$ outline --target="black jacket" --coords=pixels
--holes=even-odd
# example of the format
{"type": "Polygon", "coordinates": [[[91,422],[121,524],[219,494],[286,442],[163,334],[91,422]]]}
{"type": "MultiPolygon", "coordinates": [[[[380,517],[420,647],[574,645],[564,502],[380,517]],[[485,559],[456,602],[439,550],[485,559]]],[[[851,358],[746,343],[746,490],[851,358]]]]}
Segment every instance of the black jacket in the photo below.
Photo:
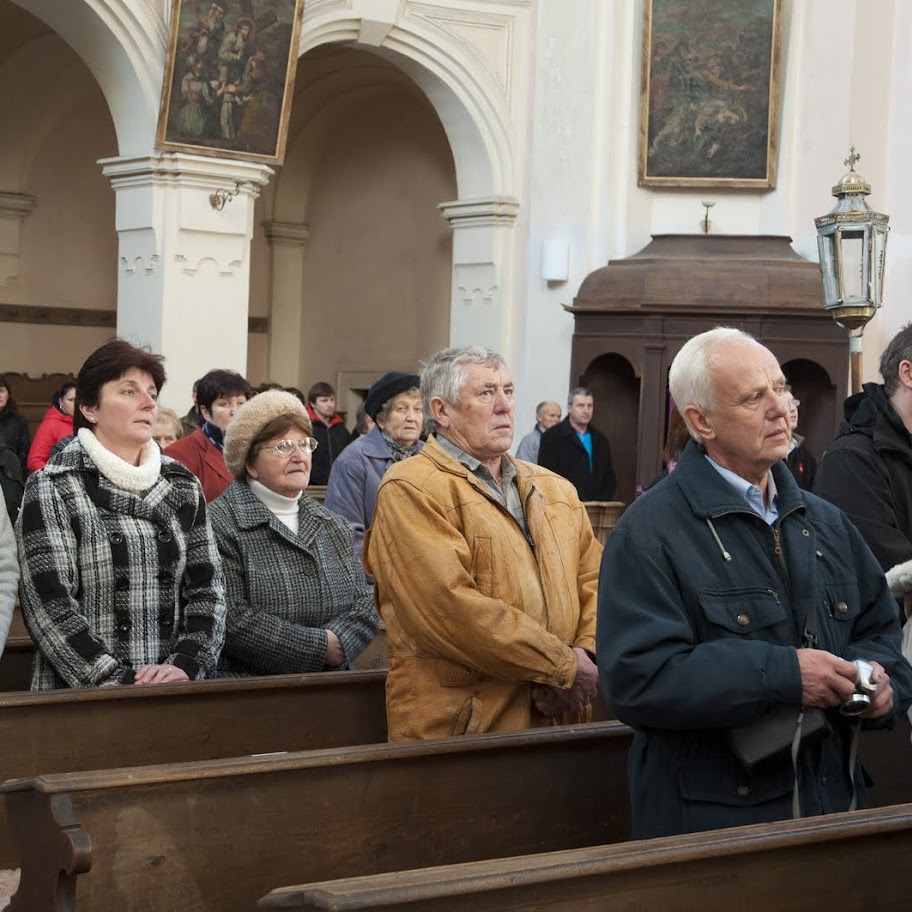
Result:
{"type": "Polygon", "coordinates": [[[797,445],[788,454],[785,460],[800,488],[808,491],[812,490],[816,474],[817,465],[816,460],[810,451],[801,435],[793,434],[793,438],[797,445]]]}
{"type": "Polygon", "coordinates": [[[542,434],[538,460],[539,464],[570,480],[576,487],[581,501],[610,501],[614,498],[616,483],[609,442],[606,437],[593,426],[589,425],[592,441],[592,472],[589,465],[589,457],[567,417],[559,423],[542,434]]]}
{"type": "Polygon", "coordinates": [[[867,382],[862,391],[845,401],[845,418],[835,439],[818,466],[814,487],[815,493],[841,508],[855,524],[885,571],[912,558],[912,437],[889,402],[882,385],[867,382]]]}
{"type": "Polygon", "coordinates": [[[310,485],[327,485],[332,465],[341,452],[351,441],[351,436],[340,415],[334,415],[328,425],[308,405],[307,409],[312,425],[312,435],[318,441],[318,445],[312,456],[312,464],[310,480],[310,485]]]}
{"type": "Polygon", "coordinates": [[[27,474],[26,464],[30,443],[28,425],[27,421],[21,414],[10,414],[0,417],[0,444],[5,444],[15,451],[20,461],[23,477],[27,474]]]}

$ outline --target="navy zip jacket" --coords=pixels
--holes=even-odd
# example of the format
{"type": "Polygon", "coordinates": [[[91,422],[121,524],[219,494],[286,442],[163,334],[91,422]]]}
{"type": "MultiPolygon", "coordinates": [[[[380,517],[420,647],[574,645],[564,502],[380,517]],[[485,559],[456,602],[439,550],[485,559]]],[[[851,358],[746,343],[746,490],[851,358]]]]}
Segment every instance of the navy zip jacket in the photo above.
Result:
{"type": "MultiPolygon", "coordinates": [[[[634,838],[643,838],[790,818],[794,774],[787,750],[747,773],[727,745],[727,729],[756,720],[775,705],[801,705],[802,687],[796,651],[811,602],[815,601],[818,647],[847,659],[875,659],[889,672],[894,690],[893,714],[865,726],[888,727],[912,699],[912,669],[900,655],[900,628],[882,570],[854,526],[839,509],[799,488],[783,461],[772,467],[778,494],[778,518],[771,528],[707,461],[702,448],[690,441],[673,473],[629,507],[607,542],[600,574],[597,645],[603,692],[621,720],[638,730],[628,760],[634,838]]],[[[853,794],[847,760],[852,727],[836,710],[827,712],[834,733],[816,746],[802,748],[799,757],[800,794],[804,816],[847,810],[853,794]]],[[[864,789],[860,768],[852,771],[863,807],[864,789]]]]}

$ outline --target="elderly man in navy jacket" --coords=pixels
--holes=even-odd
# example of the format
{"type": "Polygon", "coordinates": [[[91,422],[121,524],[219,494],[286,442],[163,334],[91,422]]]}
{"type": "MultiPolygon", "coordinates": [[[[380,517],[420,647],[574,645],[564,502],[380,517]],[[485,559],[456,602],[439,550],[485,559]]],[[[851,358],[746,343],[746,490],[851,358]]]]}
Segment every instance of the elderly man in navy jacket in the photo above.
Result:
{"type": "Polygon", "coordinates": [[[882,570],[854,526],[840,510],[798,487],[783,460],[791,442],[785,381],[774,355],[751,337],[734,329],[718,328],[689,340],[672,363],[668,385],[692,436],[674,472],[631,506],[608,539],[600,575],[597,646],[603,689],[620,719],[637,729],[629,760],[633,836],[643,838],[841,811],[865,804],[861,766],[848,767],[858,723],[840,713],[840,706],[855,692],[860,672],[853,660],[867,660],[875,687],[867,710],[857,717],[863,727],[889,727],[912,698],[912,669],[900,655],[900,633],[895,609],[882,570]],[[770,755],[754,765],[733,748],[732,731],[751,726],[770,755]],[[817,737],[803,737],[804,722],[816,717],[817,737]],[[776,717],[787,734],[783,741],[768,724],[776,717]]]}

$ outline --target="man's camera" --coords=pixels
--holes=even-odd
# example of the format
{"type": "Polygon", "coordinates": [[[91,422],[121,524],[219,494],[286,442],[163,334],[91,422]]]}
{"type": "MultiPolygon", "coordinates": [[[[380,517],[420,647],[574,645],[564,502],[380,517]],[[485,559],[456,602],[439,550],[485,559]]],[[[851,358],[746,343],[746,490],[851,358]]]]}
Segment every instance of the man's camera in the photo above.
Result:
{"type": "Polygon", "coordinates": [[[876,684],[872,682],[873,668],[871,664],[864,660],[858,659],[853,662],[857,669],[857,680],[854,693],[841,705],[840,710],[843,715],[850,716],[856,716],[865,712],[872,705],[870,696],[876,689],[876,684]]]}

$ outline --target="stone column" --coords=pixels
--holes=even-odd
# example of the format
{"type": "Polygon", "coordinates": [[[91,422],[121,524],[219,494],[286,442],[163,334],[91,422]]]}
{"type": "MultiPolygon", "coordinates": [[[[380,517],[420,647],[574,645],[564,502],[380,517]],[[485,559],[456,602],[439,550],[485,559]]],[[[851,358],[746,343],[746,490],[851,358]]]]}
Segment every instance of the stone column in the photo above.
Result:
{"type": "Polygon", "coordinates": [[[18,278],[21,247],[21,229],[23,221],[35,205],[35,197],[17,192],[0,192],[0,285],[14,286],[18,278]]]}
{"type": "Polygon", "coordinates": [[[264,233],[270,248],[271,260],[271,294],[268,379],[284,384],[299,387],[302,382],[301,358],[302,338],[302,294],[304,271],[304,247],[310,235],[309,224],[272,221],[263,223],[264,233]]]}
{"type": "Polygon", "coordinates": [[[166,356],[169,381],[162,400],[181,412],[189,405],[191,383],[211,368],[220,367],[246,373],[250,253],[255,200],[273,172],[266,165],[154,151],[147,155],[105,159],[100,162],[116,193],[116,228],[119,238],[117,329],[120,335],[166,356]]]}
{"type": "Polygon", "coordinates": [[[511,255],[514,225],[519,207],[518,200],[506,197],[491,197],[484,199],[459,200],[440,204],[439,208],[453,229],[453,279],[450,324],[450,344],[456,346],[473,344],[487,346],[503,354],[509,362],[515,360],[510,333],[510,306],[509,287],[512,276],[511,255]]]}

